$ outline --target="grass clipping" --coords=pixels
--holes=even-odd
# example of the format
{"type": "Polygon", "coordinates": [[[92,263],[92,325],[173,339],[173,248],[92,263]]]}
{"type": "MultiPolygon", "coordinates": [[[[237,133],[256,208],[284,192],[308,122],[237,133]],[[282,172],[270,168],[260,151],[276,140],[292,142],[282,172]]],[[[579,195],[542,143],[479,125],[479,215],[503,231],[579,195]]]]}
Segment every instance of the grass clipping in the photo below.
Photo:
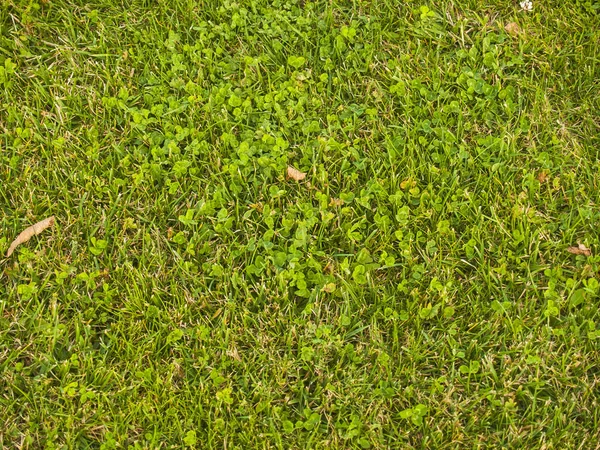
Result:
{"type": "Polygon", "coordinates": [[[12,242],[7,252],[6,257],[9,257],[14,251],[17,246],[26,242],[30,240],[34,236],[39,234],[48,228],[52,226],[55,222],[55,217],[51,216],[27,228],[18,235],[16,239],[12,242]]]}

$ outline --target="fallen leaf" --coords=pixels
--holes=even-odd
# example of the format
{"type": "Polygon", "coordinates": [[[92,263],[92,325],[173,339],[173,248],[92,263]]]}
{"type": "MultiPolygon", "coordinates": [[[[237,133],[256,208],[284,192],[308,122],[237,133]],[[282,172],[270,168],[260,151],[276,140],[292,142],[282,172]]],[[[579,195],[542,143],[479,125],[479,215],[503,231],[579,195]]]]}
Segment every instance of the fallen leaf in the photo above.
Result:
{"type": "Polygon", "coordinates": [[[570,253],[577,255],[591,256],[591,250],[584,245],[582,244],[577,245],[579,246],[568,247],[567,250],[570,253]]]}
{"type": "Polygon", "coordinates": [[[511,23],[506,24],[504,28],[505,28],[506,32],[513,36],[514,36],[518,35],[521,31],[521,30],[518,24],[514,22],[509,22],[511,23]]]}
{"type": "Polygon", "coordinates": [[[332,198],[330,201],[329,205],[331,206],[338,207],[343,205],[344,203],[345,202],[341,199],[337,198],[332,198]]]}
{"type": "Polygon", "coordinates": [[[287,171],[287,177],[292,179],[296,181],[300,181],[304,179],[305,178],[307,174],[299,171],[291,166],[288,166],[287,171]]]}
{"type": "Polygon", "coordinates": [[[27,228],[19,234],[15,240],[11,244],[7,252],[6,257],[10,256],[18,245],[22,244],[30,240],[34,236],[39,234],[46,229],[52,226],[55,222],[55,217],[51,216],[27,228]]]}
{"type": "Polygon", "coordinates": [[[548,178],[548,174],[546,171],[542,171],[538,173],[537,178],[540,183],[544,183],[547,179],[548,178]]]}

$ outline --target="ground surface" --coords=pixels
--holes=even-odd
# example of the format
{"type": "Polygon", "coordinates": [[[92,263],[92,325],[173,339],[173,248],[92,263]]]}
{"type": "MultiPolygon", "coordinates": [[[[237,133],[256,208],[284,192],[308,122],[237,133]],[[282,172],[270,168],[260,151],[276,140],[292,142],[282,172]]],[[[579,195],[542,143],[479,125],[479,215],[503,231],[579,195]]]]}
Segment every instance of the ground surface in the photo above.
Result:
{"type": "Polygon", "coordinates": [[[600,18],[597,0],[533,2],[533,11],[522,11],[517,2],[488,0],[420,2],[372,1],[7,1],[0,6],[0,385],[0,444],[8,448],[409,448],[596,448],[600,436],[600,312],[600,166],[600,18]],[[3,258],[11,242],[24,227],[55,214],[56,224],[3,258]],[[300,182],[285,177],[288,164],[307,174],[300,182]],[[580,243],[591,249],[591,256],[570,254],[566,249],[580,243]]]}

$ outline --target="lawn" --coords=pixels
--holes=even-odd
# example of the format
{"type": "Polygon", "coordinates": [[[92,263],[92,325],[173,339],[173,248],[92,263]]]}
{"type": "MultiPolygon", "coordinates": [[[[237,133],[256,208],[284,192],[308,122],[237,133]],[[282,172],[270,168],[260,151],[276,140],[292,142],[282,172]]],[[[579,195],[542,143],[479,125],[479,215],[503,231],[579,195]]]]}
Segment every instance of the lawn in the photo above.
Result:
{"type": "Polygon", "coordinates": [[[10,449],[353,448],[599,448],[600,431],[600,3],[596,0],[533,0],[531,12],[511,0],[418,1],[378,0],[3,0],[0,13],[0,447],[10,449]],[[56,223],[6,255],[12,241],[27,227],[52,215],[56,223]]]}

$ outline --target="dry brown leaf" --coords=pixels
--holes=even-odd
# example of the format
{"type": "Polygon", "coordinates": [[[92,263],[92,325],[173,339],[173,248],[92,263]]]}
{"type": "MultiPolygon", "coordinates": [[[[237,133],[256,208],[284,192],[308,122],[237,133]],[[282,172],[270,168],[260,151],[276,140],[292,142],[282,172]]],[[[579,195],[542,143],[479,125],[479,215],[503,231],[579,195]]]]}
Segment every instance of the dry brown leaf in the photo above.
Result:
{"type": "Polygon", "coordinates": [[[514,36],[518,35],[521,31],[521,30],[518,24],[514,22],[509,22],[511,23],[506,24],[504,28],[505,28],[506,32],[514,36]]]}
{"type": "Polygon", "coordinates": [[[52,226],[55,222],[55,217],[51,216],[27,228],[19,234],[15,240],[11,244],[7,252],[6,257],[10,256],[18,245],[22,244],[30,240],[34,236],[39,234],[46,229],[52,226]]]}
{"type": "Polygon", "coordinates": [[[548,178],[548,174],[546,171],[542,171],[538,173],[537,178],[540,183],[544,183],[548,178]]]}
{"type": "Polygon", "coordinates": [[[577,255],[591,256],[591,250],[584,245],[582,244],[578,244],[578,246],[568,247],[567,250],[570,253],[577,255]]]}
{"type": "Polygon", "coordinates": [[[296,169],[291,166],[288,166],[287,171],[287,177],[292,179],[296,181],[300,181],[304,179],[305,178],[307,174],[300,171],[296,169]]]}

